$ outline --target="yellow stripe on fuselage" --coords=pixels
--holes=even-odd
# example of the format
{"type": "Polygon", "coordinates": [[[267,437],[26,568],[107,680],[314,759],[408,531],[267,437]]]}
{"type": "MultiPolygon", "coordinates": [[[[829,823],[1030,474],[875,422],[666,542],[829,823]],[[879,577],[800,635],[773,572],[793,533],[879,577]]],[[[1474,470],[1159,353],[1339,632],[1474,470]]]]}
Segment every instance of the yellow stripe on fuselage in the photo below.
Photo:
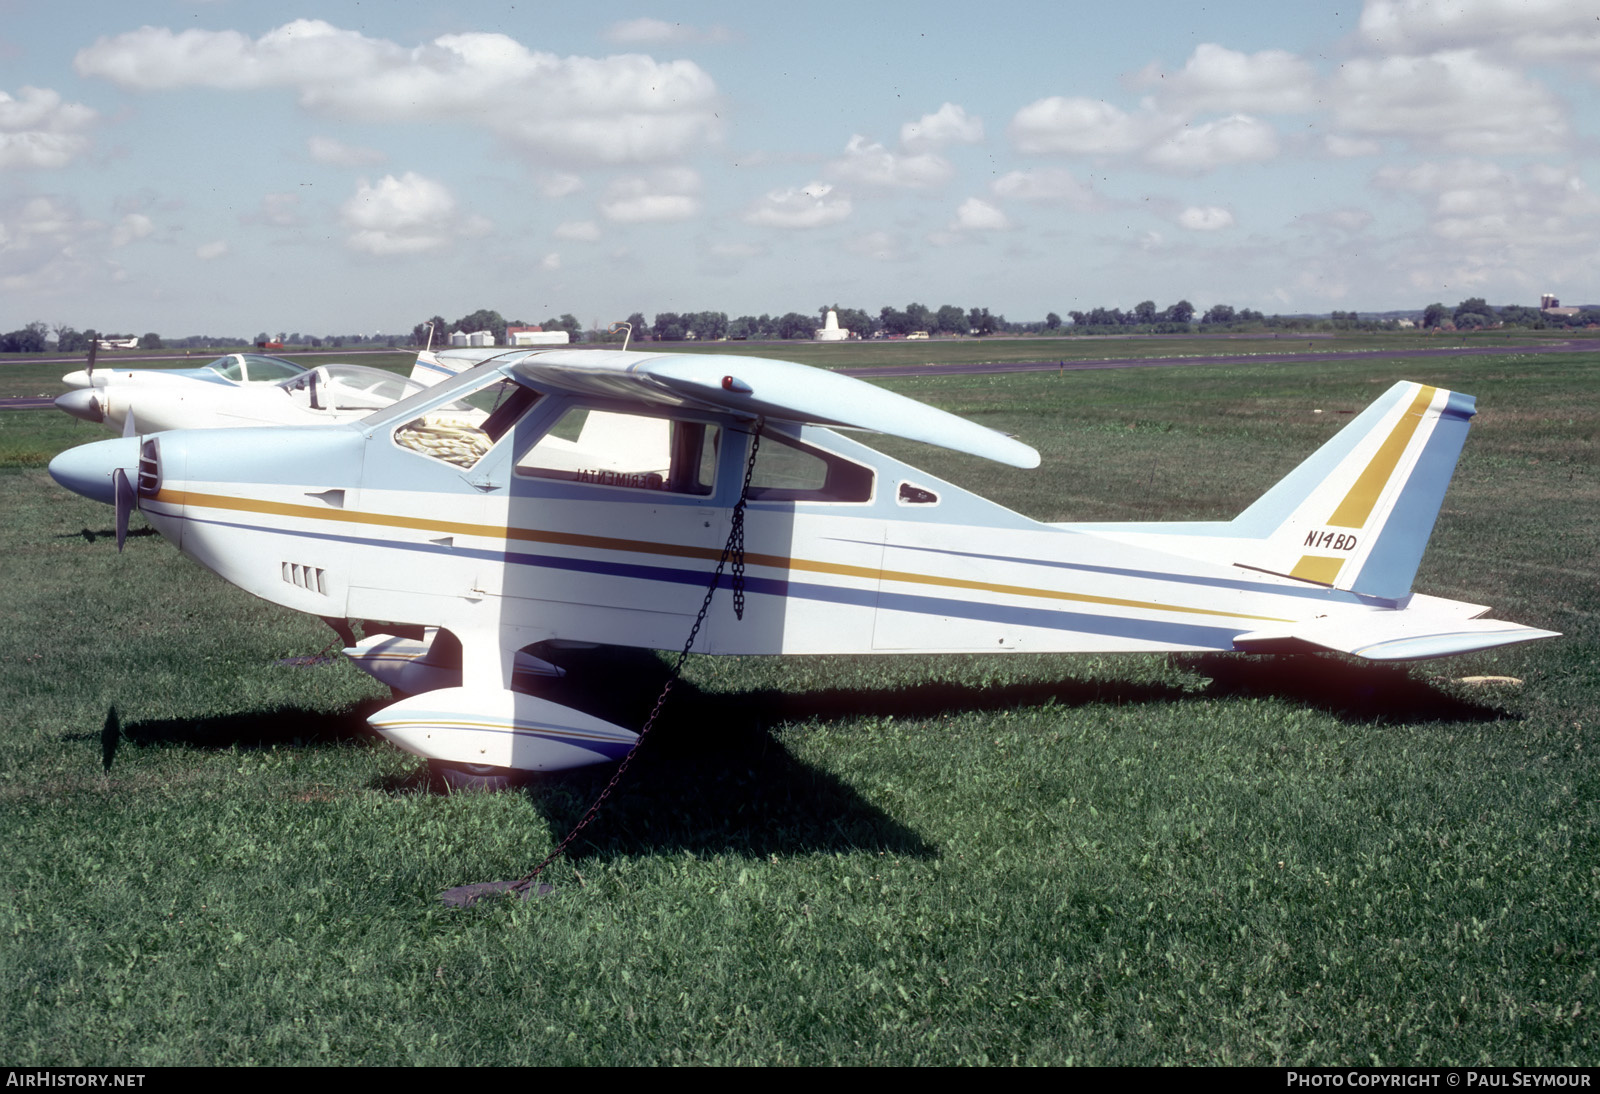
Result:
{"type": "MultiPolygon", "coordinates": [[[[716,561],[722,557],[720,549],[515,527],[506,527],[388,514],[335,509],[256,499],[162,489],[153,500],[170,504],[284,516],[330,522],[400,528],[502,540],[716,561]]],[[[747,564],[794,572],[808,572],[881,581],[891,581],[1126,608],[1259,621],[1288,622],[1292,620],[1241,613],[956,578],[748,552],[744,555],[747,564]]]]}
{"type": "Polygon", "coordinates": [[[1360,528],[1364,526],[1416,431],[1421,424],[1437,392],[1435,387],[1423,386],[1412,402],[1329,519],[1328,524],[1341,527],[1360,528]]]}

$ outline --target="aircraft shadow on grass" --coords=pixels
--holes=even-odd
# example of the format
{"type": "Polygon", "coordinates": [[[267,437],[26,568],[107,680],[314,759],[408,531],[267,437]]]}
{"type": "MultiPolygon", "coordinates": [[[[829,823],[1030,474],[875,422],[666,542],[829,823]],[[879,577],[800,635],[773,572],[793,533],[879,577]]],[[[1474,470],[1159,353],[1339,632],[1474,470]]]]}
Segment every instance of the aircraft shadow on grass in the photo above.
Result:
{"type": "Polygon", "coordinates": [[[1318,655],[1251,657],[1228,654],[1175,655],[1174,661],[1211,680],[1200,694],[1213,698],[1248,697],[1278,698],[1322,710],[1348,723],[1409,724],[1449,722],[1521,721],[1521,715],[1494,705],[1468,700],[1441,688],[1436,682],[1413,675],[1405,665],[1362,664],[1318,655]]]}
{"type": "MultiPolygon", "coordinates": [[[[948,713],[1005,710],[1051,703],[1064,711],[1101,702],[1124,706],[1195,699],[1197,693],[1174,684],[1068,679],[985,686],[944,682],[884,688],[841,688],[796,692],[768,689],[713,694],[681,680],[675,685],[656,727],[597,821],[573,847],[574,859],[623,857],[665,849],[764,856],[871,848],[908,857],[935,857],[938,848],[834,775],[795,758],[775,733],[780,727],[799,722],[869,716],[920,719],[948,713]]],[[[1516,717],[1498,708],[1463,700],[1397,666],[1355,665],[1320,656],[1257,658],[1219,654],[1176,657],[1177,663],[1211,679],[1198,695],[1276,697],[1322,709],[1350,722],[1492,721],[1516,717]]],[[[385,703],[376,699],[341,711],[321,712],[289,707],[195,719],[164,719],[122,724],[114,707],[100,735],[103,764],[109,771],[119,742],[215,749],[363,743],[375,737],[364,718],[385,703]]],[[[571,676],[541,682],[541,694],[618,724],[643,725],[669,672],[665,662],[644,650],[602,649],[561,655],[571,676]]],[[[575,825],[612,776],[613,767],[577,769],[535,777],[524,792],[562,834],[575,825]]],[[[449,792],[420,764],[407,776],[380,779],[374,786],[388,793],[449,792]]]]}
{"type": "MultiPolygon", "coordinates": [[[[100,539],[115,540],[116,534],[115,529],[92,530],[86,527],[77,532],[60,534],[53,537],[59,539],[74,539],[81,538],[87,543],[92,544],[100,539]]],[[[154,528],[146,527],[130,528],[126,533],[126,539],[158,536],[158,532],[154,528]]]]}

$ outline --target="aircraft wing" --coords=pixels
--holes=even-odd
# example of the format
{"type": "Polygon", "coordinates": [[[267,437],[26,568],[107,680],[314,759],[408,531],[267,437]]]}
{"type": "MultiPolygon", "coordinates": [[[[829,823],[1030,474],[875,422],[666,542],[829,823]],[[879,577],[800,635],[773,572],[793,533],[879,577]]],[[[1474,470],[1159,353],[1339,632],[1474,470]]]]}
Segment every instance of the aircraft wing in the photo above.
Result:
{"type": "Polygon", "coordinates": [[[544,390],[597,395],[663,407],[691,406],[790,422],[870,430],[953,449],[1021,468],[1038,467],[1041,458],[1033,448],[994,430],[860,380],[829,371],[785,361],[734,355],[668,354],[583,350],[534,350],[515,360],[512,371],[529,385],[544,390]]]}

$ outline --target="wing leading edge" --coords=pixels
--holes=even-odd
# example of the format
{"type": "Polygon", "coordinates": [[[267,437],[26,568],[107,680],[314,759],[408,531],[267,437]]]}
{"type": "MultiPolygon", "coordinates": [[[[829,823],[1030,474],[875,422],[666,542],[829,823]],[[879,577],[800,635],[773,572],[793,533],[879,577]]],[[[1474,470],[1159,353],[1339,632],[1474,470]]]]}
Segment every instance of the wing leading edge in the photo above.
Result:
{"type": "Polygon", "coordinates": [[[869,430],[945,447],[1021,468],[1037,468],[1041,458],[1033,448],[994,430],[860,380],[793,362],[734,355],[668,354],[587,350],[509,351],[480,359],[502,361],[518,379],[538,389],[602,396],[661,407],[692,407],[798,423],[869,430]]]}

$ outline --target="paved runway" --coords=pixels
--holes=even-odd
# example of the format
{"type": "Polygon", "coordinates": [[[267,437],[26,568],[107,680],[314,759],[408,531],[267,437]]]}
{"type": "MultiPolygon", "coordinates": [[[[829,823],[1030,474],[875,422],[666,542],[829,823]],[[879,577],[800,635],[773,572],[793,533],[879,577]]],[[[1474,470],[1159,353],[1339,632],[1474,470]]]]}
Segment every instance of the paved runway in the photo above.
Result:
{"type": "Polygon", "coordinates": [[[1206,365],[1336,362],[1340,361],[1465,356],[1535,354],[1600,351],[1600,341],[1574,340],[1517,346],[1449,347],[1361,351],[1317,351],[1207,356],[1119,358],[1068,361],[1000,362],[981,364],[937,364],[884,366],[841,369],[836,371],[859,378],[1106,369],[1206,365]]]}

